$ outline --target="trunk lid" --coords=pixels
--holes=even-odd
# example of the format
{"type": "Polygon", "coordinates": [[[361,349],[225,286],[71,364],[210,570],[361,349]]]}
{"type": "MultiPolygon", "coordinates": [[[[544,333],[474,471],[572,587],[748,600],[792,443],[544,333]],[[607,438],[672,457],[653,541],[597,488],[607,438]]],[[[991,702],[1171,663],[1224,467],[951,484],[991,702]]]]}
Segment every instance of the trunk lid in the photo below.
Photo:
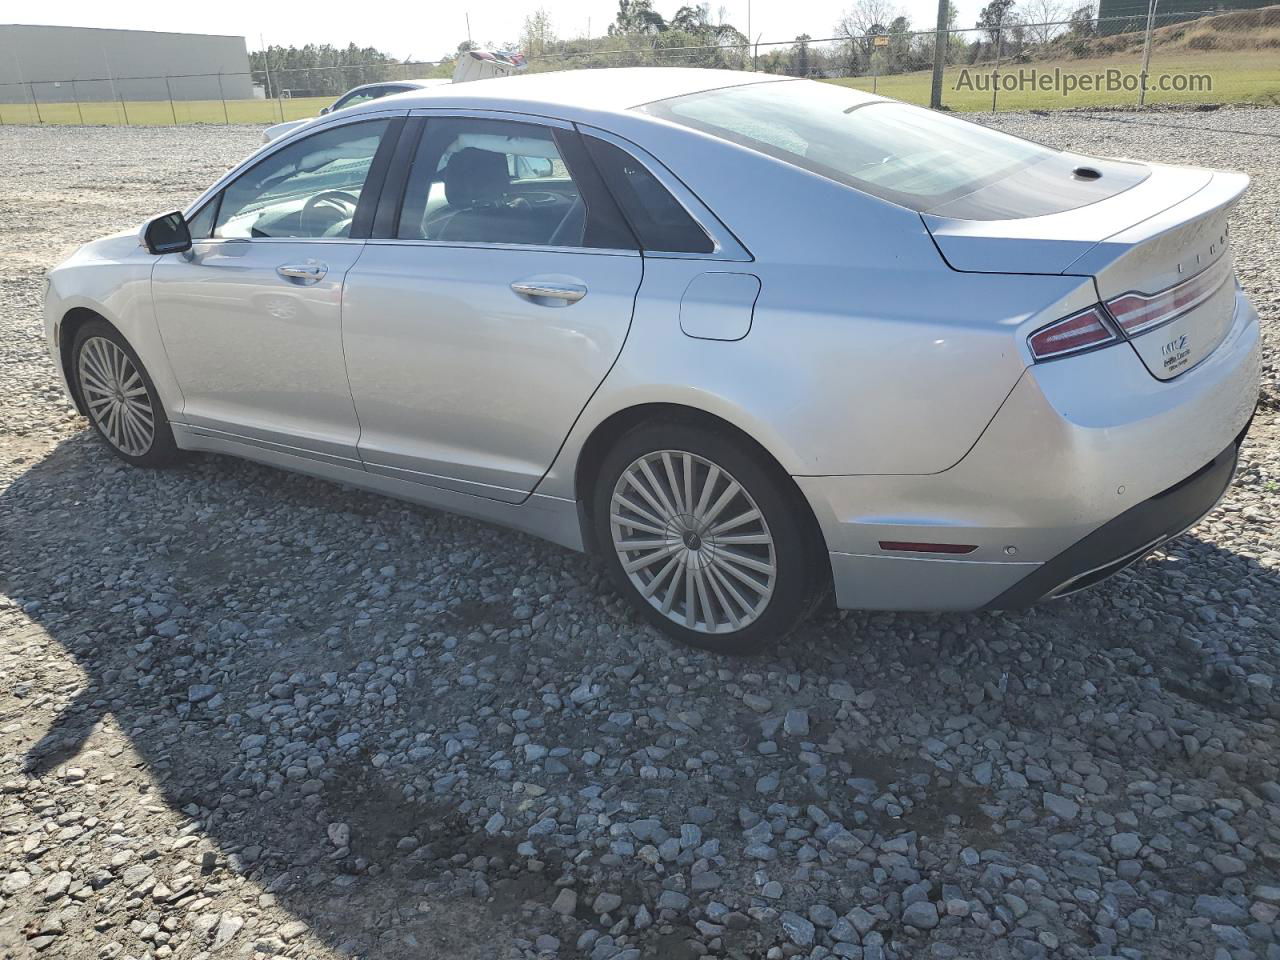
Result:
{"type": "Polygon", "coordinates": [[[927,213],[921,215],[945,261],[954,269],[967,272],[1061,274],[1093,277],[1099,294],[1154,377],[1170,379],[1198,364],[1224,340],[1234,318],[1235,288],[1229,249],[1227,219],[1231,208],[1249,185],[1245,174],[1151,165],[1151,176],[1136,185],[1094,203],[1050,215],[979,221],[954,219],[927,213]]]}

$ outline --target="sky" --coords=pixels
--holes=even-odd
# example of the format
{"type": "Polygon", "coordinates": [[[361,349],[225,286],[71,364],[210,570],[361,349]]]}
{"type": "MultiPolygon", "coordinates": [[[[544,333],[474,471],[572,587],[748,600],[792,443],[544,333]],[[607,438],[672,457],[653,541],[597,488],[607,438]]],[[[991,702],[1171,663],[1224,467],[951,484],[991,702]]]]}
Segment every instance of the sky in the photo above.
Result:
{"type": "MultiPolygon", "coordinates": [[[[566,37],[603,32],[616,14],[618,0],[488,0],[483,3],[379,0],[366,4],[309,0],[304,4],[266,0],[219,0],[215,3],[158,3],[153,0],[61,0],[47,6],[21,4],[22,10],[0,10],[0,22],[244,35],[250,50],[259,49],[262,42],[287,46],[317,43],[371,45],[399,59],[435,60],[455,49],[467,36],[467,13],[473,41],[485,46],[517,40],[526,14],[540,5],[549,11],[557,34],[566,37]]],[[[815,38],[829,37],[851,0],[751,0],[751,32],[763,41],[789,39],[804,32],[815,38]]],[[[899,0],[898,5],[919,29],[930,27],[936,18],[937,0],[899,0]]],[[[748,0],[710,0],[713,17],[722,6],[725,20],[746,32],[748,0]]],[[[976,17],[982,0],[957,0],[961,23],[968,26],[976,17]]],[[[655,0],[654,8],[668,18],[682,5],[678,0],[655,0]]]]}

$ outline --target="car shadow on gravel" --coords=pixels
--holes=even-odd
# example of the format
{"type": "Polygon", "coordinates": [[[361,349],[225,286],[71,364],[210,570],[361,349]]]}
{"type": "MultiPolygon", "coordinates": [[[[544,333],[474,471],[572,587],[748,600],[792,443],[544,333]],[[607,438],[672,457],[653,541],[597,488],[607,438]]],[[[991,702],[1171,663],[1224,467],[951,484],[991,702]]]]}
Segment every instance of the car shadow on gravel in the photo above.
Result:
{"type": "MultiPolygon", "coordinates": [[[[181,915],[199,897],[217,897],[231,875],[249,878],[262,890],[257,909],[286,912],[337,951],[384,957],[486,957],[532,928],[546,929],[562,866],[553,846],[539,852],[543,868],[531,871],[513,836],[477,825],[487,764],[464,756],[440,775],[439,750],[463,749],[470,734],[451,714],[480,719],[539,688],[518,658],[539,661],[537,678],[578,676],[595,642],[586,630],[569,650],[511,639],[528,616],[481,588],[451,602],[491,543],[513,539],[518,560],[571,569],[576,603],[601,617],[594,634],[624,636],[652,670],[683,656],[693,665],[720,664],[744,675],[818,670],[834,685],[874,673],[879,688],[861,712],[908,716],[914,698],[963,687],[990,701],[1035,684],[1070,683],[1066,662],[1148,642],[1158,663],[1161,635],[1137,629],[1168,590],[1157,565],[1128,574],[1122,587],[1150,600],[1146,606],[1099,619],[1106,592],[1019,614],[960,616],[828,615],[807,628],[777,657],[732,662],[677,650],[595,596],[586,561],[527,538],[247,464],[209,458],[163,474],[121,467],[85,433],[62,443],[0,494],[0,590],[68,653],[84,675],[41,737],[20,744],[28,777],[56,777],[89,746],[107,746],[114,736],[135,756],[135,773],[100,786],[138,799],[156,791],[173,818],[171,841],[195,831],[209,847],[196,875],[164,876],[154,906],[163,915],[181,915]],[[433,637],[474,633],[477,683],[437,687],[426,669],[415,675],[397,651],[433,637]],[[418,598],[405,602],[386,631],[357,599],[371,595],[369,568],[414,571],[418,598]],[[1052,642],[1038,663],[1010,639],[1029,633],[1052,642]],[[448,539],[450,548],[423,568],[414,565],[432,534],[448,539]],[[390,751],[410,758],[393,779],[381,772],[390,751]],[[419,755],[436,765],[432,780],[414,774],[412,759],[419,755]],[[389,748],[358,732],[398,724],[406,730],[385,729],[389,748]],[[389,676],[400,677],[398,696],[385,693],[389,676]],[[370,662],[386,654],[390,669],[380,671],[370,662]],[[323,682],[304,691],[301,673],[323,682]],[[287,489],[289,502],[261,503],[287,489]],[[368,543],[377,559],[358,556],[368,543]]],[[[928,762],[871,749],[845,711],[817,704],[812,710],[812,740],[839,740],[851,770],[879,782],[929,774],[928,762]]],[[[992,843],[980,787],[954,783],[912,812],[900,826],[921,832],[972,829],[975,843],[992,843]]],[[[1203,541],[1194,541],[1188,555],[1241,571],[1277,596],[1275,573],[1203,541]]],[[[1184,688],[1210,701],[1222,691],[1193,662],[1166,658],[1184,688]]],[[[710,686],[705,712],[760,723],[729,691],[710,686]]],[[[1064,704],[1046,698],[1023,711],[1023,722],[1051,728],[1064,704]]],[[[253,933],[269,947],[282,949],[278,923],[253,933]]],[[[108,893],[127,882],[118,870],[94,879],[108,893]]],[[[567,778],[565,793],[592,782],[587,771],[567,778]]],[[[92,778],[105,761],[100,750],[84,765],[92,778]]],[[[829,798],[832,787],[815,787],[814,801],[829,798]]],[[[754,733],[737,747],[751,753],[754,733]]],[[[651,786],[633,778],[637,796],[651,786]]]]}

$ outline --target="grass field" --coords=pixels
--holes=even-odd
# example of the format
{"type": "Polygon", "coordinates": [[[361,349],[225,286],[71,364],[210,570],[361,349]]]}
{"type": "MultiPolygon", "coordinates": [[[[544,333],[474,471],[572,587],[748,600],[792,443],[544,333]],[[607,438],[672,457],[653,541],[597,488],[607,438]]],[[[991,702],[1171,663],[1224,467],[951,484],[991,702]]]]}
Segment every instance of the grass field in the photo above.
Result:
{"type": "Polygon", "coordinates": [[[225,123],[269,125],[284,120],[316,116],[321,108],[332,102],[333,97],[274,100],[227,100],[224,107],[223,101],[173,101],[172,108],[169,101],[119,101],[69,103],[0,103],[0,124],[69,124],[163,126],[178,124],[221,124],[225,123]]]}
{"type": "MultiPolygon", "coordinates": [[[[1255,103],[1261,105],[1280,105],[1280,51],[1272,49],[1224,52],[1162,51],[1153,55],[1150,67],[1151,84],[1145,101],[1150,104],[1169,103],[1255,103]],[[1181,92],[1153,89],[1162,74],[1172,77],[1187,77],[1193,74],[1208,75],[1212,89],[1181,92]]],[[[1068,95],[1036,89],[997,90],[997,110],[1016,110],[1137,105],[1136,85],[1130,90],[1074,90],[1068,95]]],[[[1140,55],[1121,54],[1100,59],[1078,59],[1001,65],[1002,76],[1033,68],[1044,77],[1060,69],[1063,75],[1077,77],[1114,70],[1136,82],[1141,60],[1140,55]]],[[[965,68],[974,86],[991,73],[991,63],[967,67],[949,66],[944,75],[943,104],[957,111],[990,111],[993,105],[990,87],[982,89],[956,89],[965,68]]],[[[831,82],[881,94],[917,104],[929,103],[931,72],[924,71],[885,77],[874,83],[871,77],[840,79],[831,82]]]]}
{"type": "MultiPolygon", "coordinates": [[[[152,126],[231,123],[268,125],[279,121],[313,116],[332,99],[326,98],[293,98],[284,101],[234,100],[222,101],[120,101],[71,103],[0,103],[0,124],[72,124],[152,126]]],[[[1230,51],[1161,50],[1152,58],[1151,73],[1153,84],[1162,75],[1185,77],[1196,74],[1209,76],[1211,88],[1179,92],[1151,89],[1147,103],[1235,103],[1280,104],[1280,54],[1274,49],[1230,51]]],[[[997,95],[997,110],[1015,110],[1134,105],[1137,101],[1136,86],[1126,90],[1075,90],[1065,96],[1055,90],[1001,88],[997,95]]],[[[1076,77],[1114,71],[1135,81],[1141,63],[1139,54],[1124,53],[1096,59],[1078,59],[1002,65],[1001,74],[1007,77],[1032,67],[1043,77],[1059,69],[1064,76],[1076,77]]],[[[948,66],[944,79],[944,105],[959,111],[989,111],[992,107],[991,89],[977,86],[988,81],[991,64],[979,64],[970,67],[948,66]],[[973,88],[956,89],[966,68],[973,88]]],[[[932,74],[926,71],[880,78],[860,77],[829,81],[915,103],[928,104],[932,74]]]]}

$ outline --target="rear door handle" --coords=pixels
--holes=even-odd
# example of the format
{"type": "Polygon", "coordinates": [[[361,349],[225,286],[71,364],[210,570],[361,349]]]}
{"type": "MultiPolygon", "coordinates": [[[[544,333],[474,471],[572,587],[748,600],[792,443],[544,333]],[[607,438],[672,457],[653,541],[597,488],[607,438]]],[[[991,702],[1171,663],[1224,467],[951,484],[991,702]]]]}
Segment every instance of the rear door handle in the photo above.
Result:
{"type": "Polygon", "coordinates": [[[304,283],[314,283],[323,278],[327,271],[327,265],[316,261],[309,261],[301,264],[289,264],[278,266],[276,270],[277,274],[287,279],[300,281],[304,283]]]}
{"type": "Polygon", "coordinates": [[[541,281],[517,281],[510,285],[512,290],[518,295],[536,300],[558,300],[570,304],[575,303],[585,297],[587,293],[586,285],[571,283],[561,283],[541,281]]]}

